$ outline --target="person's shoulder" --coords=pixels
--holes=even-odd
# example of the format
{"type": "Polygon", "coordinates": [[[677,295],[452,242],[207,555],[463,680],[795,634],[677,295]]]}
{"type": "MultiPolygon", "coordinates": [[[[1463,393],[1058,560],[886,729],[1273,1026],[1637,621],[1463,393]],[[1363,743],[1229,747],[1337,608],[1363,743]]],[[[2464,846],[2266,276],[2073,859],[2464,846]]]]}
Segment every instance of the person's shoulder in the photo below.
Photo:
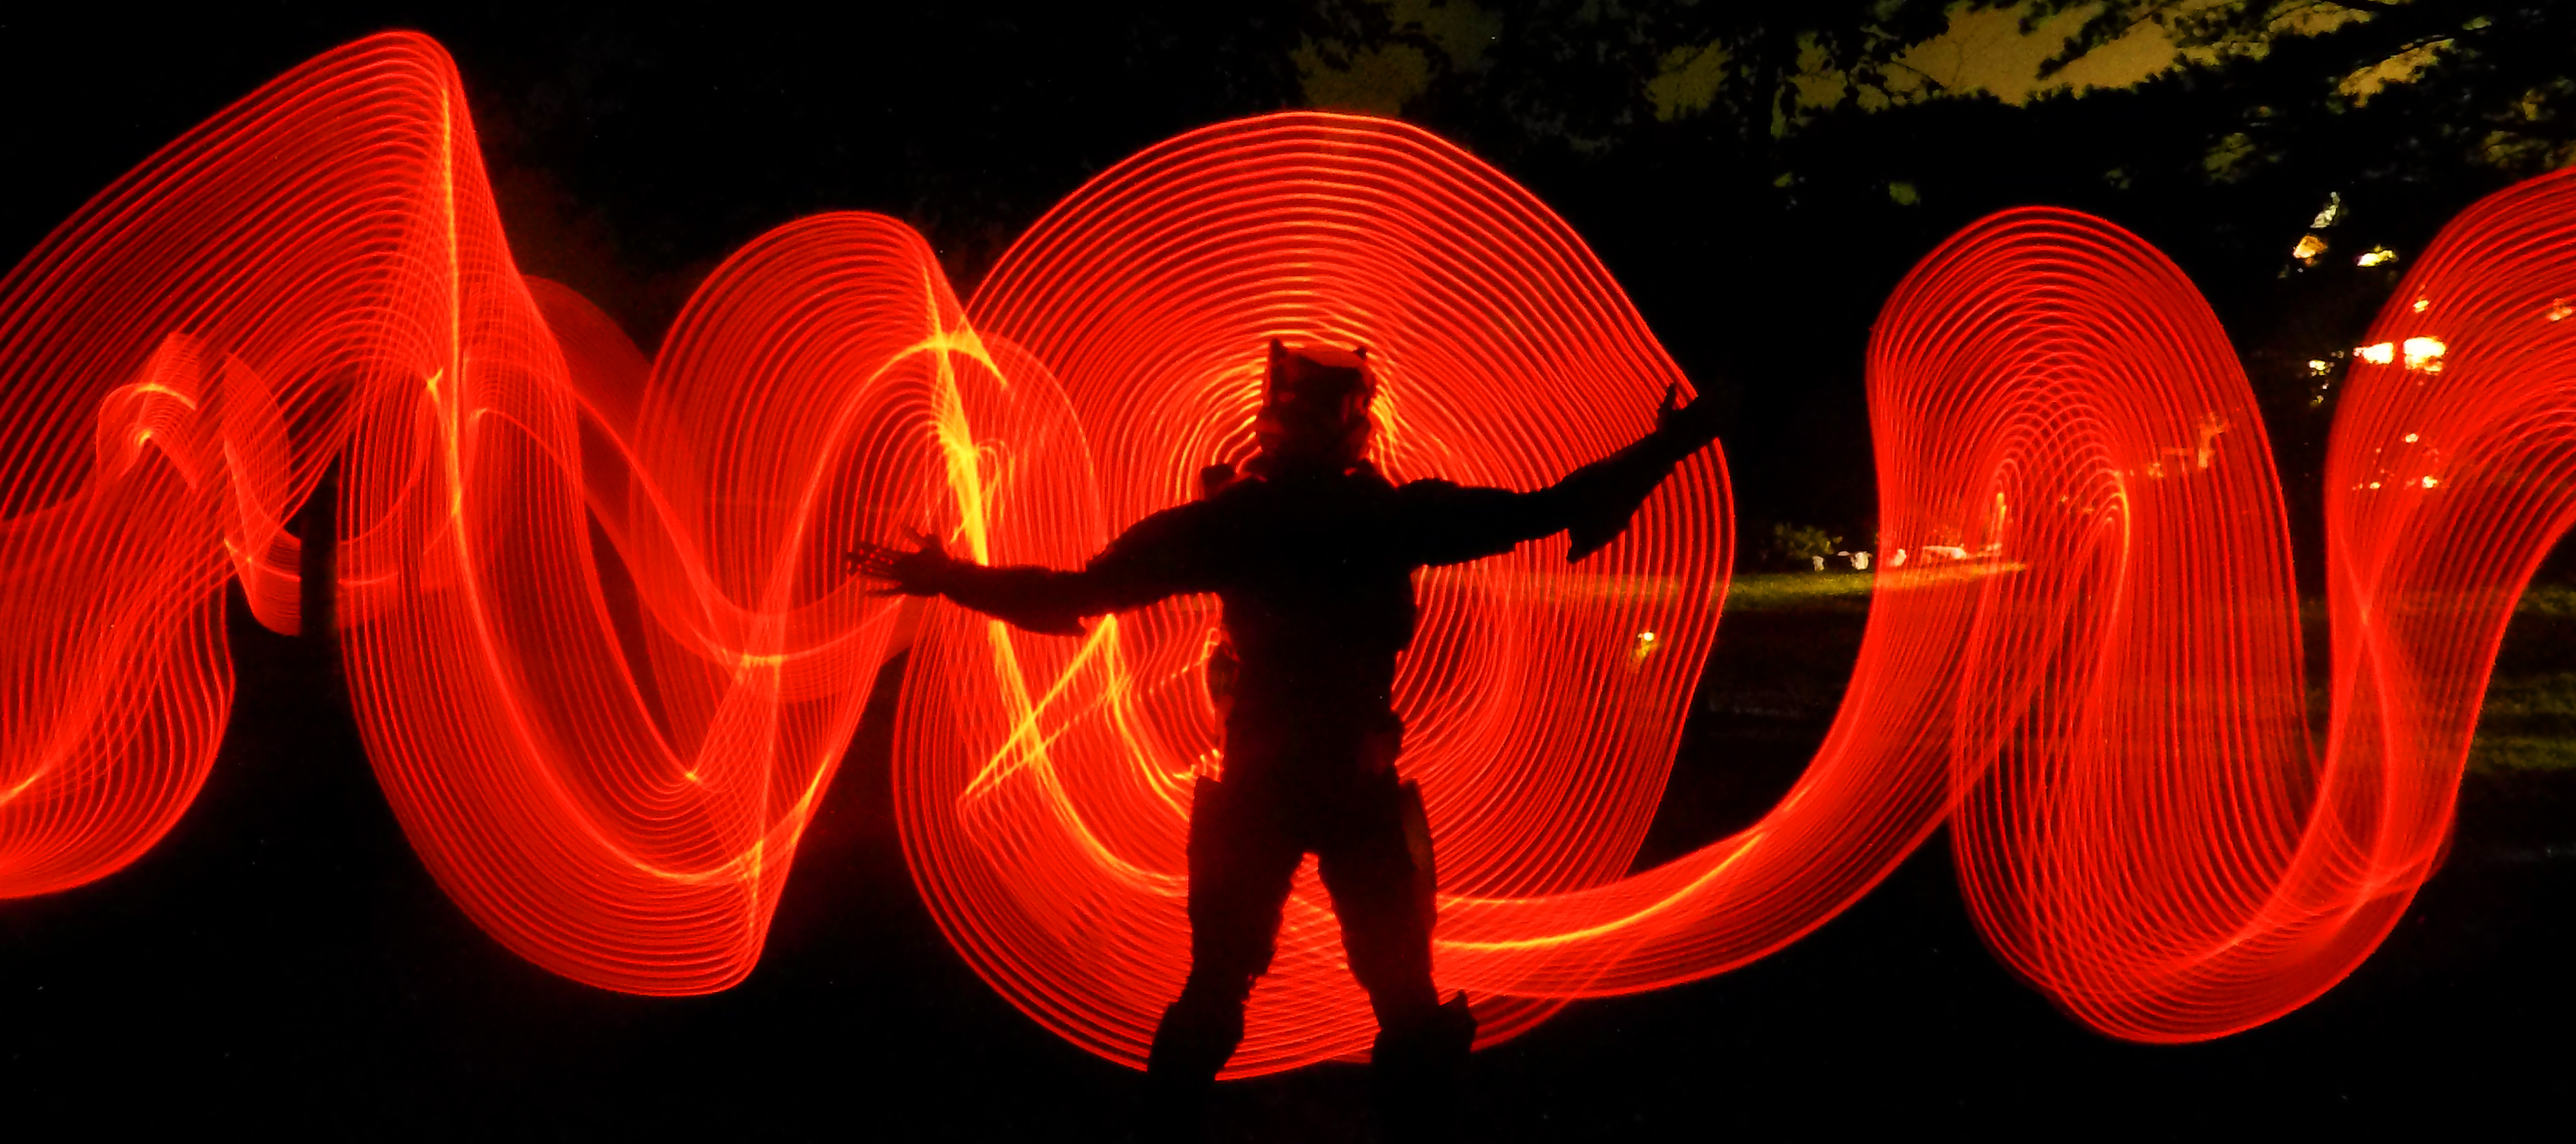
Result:
{"type": "Polygon", "coordinates": [[[1234,473],[1221,479],[1211,479],[1217,466],[1211,466],[1210,470],[1202,474],[1202,496],[1182,507],[1193,508],[1201,516],[1211,519],[1222,519],[1250,510],[1270,498],[1273,491],[1268,481],[1248,473],[1234,473]]]}
{"type": "Polygon", "coordinates": [[[1277,498],[1277,490],[1270,481],[1227,465],[1211,465],[1200,473],[1200,496],[1156,513],[1152,518],[1163,521],[1167,527],[1182,529],[1226,528],[1230,523],[1261,515],[1277,498]]]}
{"type": "Polygon", "coordinates": [[[1227,514],[1216,497],[1204,497],[1177,504],[1152,512],[1136,520],[1127,530],[1126,535],[1133,537],[1160,537],[1180,535],[1202,530],[1214,520],[1227,514]]]}

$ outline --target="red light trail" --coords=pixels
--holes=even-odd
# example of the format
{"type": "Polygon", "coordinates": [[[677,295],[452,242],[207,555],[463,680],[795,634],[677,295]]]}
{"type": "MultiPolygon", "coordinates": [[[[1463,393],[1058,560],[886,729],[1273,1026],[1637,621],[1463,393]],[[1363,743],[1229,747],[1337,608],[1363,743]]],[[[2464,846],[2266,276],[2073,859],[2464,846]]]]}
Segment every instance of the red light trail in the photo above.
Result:
{"type": "MultiPolygon", "coordinates": [[[[1083,638],[1030,635],[938,603],[915,613],[838,574],[843,549],[929,527],[984,561],[1076,565],[1126,521],[1193,495],[1199,466],[1245,455],[1266,338],[1367,344],[1383,379],[1377,461],[1390,473],[1531,488],[1636,436],[1678,370],[1581,239],[1522,187],[1428,132],[1385,120],[1295,112],[1216,126],[1159,145],[1094,179],[1039,222],[962,305],[919,234],[875,214],[827,214],[780,227],[735,254],[698,290],[653,361],[573,292],[514,270],[452,64],[432,41],[398,33],[330,52],[229,108],[112,185],[0,282],[0,896],[52,893],[114,873],[166,833],[212,767],[232,694],[221,598],[237,579],[261,623],[295,630],[299,544],[283,527],[337,460],[340,633],[363,742],[404,830],[446,893],[497,939],[544,968],[604,988],[659,995],[723,990],[751,971],[807,819],[838,765],[880,664],[919,629],[898,715],[894,799],[912,875],[951,942],[1013,1004],[1086,1050],[1135,1065],[1186,967],[1182,848],[1189,777],[1222,764],[1200,674],[1214,606],[1185,599],[1097,623],[1083,638]]],[[[1616,545],[1568,567],[1559,541],[1423,577],[1424,623],[1396,691],[1440,850],[1439,981],[1473,996],[1488,1044],[1527,1029],[1571,999],[1660,988],[1722,972],[1788,944],[1857,899],[1946,821],[1973,915],[2001,959],[2081,1022],[2130,1040],[2202,1040],[2271,1020],[2331,987],[2374,950],[2438,860],[2492,657],[2519,591],[2576,512],[2576,174],[2560,172],[2498,193],[2458,218],[2415,265],[2352,368],[2326,469],[2332,721],[2310,742],[2284,509],[2258,413],[2226,336],[2189,280],[2143,240],[2071,211],[2016,209],[1976,223],[1924,259],[1885,306],[1868,357],[1884,557],[1854,682],[1815,763],[1762,822],[1684,858],[1632,875],[1723,600],[1733,537],[1726,477],[1713,452],[1684,465],[1616,545]]],[[[1373,1027],[1310,869],[1230,1076],[1364,1052],[1373,1027]]]]}

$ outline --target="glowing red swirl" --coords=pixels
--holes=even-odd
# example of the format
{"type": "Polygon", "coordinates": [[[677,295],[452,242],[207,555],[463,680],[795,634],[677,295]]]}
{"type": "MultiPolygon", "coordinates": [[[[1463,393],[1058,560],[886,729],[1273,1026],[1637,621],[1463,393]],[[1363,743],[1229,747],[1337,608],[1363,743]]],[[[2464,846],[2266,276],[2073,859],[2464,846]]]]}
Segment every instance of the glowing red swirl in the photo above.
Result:
{"type": "MultiPolygon", "coordinates": [[[[1367,345],[1380,378],[1375,458],[1394,480],[1426,476],[1533,489],[1642,435],[1667,384],[1688,384],[1580,238],[1526,191],[1429,132],[1380,119],[1291,113],[1214,127],[1150,148],[1079,189],[1012,247],[968,305],[987,341],[1008,340],[1053,369],[1088,440],[1105,525],[1190,498],[1202,465],[1247,454],[1268,337],[1367,345]]],[[[1057,1031],[1116,1058],[1140,1064],[1156,1020],[1186,974],[1183,855],[1190,774],[1214,763],[1220,735],[1199,674],[1215,621],[1214,599],[1200,596],[1120,616],[1079,646],[938,608],[917,651],[900,725],[897,787],[908,857],[944,927],[991,982],[1057,1031]],[[1071,651],[1084,669],[1033,675],[996,657],[1062,657],[1071,651]]],[[[1723,592],[1731,535],[1723,470],[1713,450],[1686,463],[1645,506],[1628,536],[1575,567],[1561,538],[1417,578],[1423,623],[1397,679],[1396,706],[1408,723],[1403,769],[1423,784],[1443,887],[1454,894],[1525,899],[1602,884],[1627,873],[1658,803],[1723,592]]],[[[1375,1027],[1342,962],[1338,928],[1312,868],[1300,874],[1271,973],[1254,991],[1250,1032],[1230,1068],[1243,1075],[1366,1050],[1375,1027]]],[[[1472,986],[1486,1037],[1499,1040],[1541,1020],[1562,997],[1504,995],[1472,986]]],[[[1059,518],[995,515],[995,531],[1028,546],[1064,531],[1059,518]]],[[[1084,535],[1073,561],[1108,539],[1084,535]]]]}
{"type": "MultiPolygon", "coordinates": [[[[1129,519],[1189,496],[1198,466],[1242,454],[1264,338],[1364,342],[1385,371],[1380,462],[1392,473],[1531,487],[1634,436],[1676,369],[1573,232],[1510,180],[1418,128],[1358,117],[1288,113],[1205,129],[1132,158],[1060,204],[961,307],[917,234],[879,215],[820,215],[765,234],[715,272],[651,363],[578,296],[516,274],[493,211],[452,65],[429,40],[393,34],[325,55],[222,113],[110,188],[0,283],[0,895],[47,893],[112,873],[167,831],[211,766],[232,687],[218,607],[237,578],[263,623],[293,630],[298,543],[281,528],[335,457],[345,464],[338,590],[348,670],[368,751],[408,835],[448,894],[511,949],[578,981],[647,994],[720,990],[750,971],[812,806],[836,768],[878,664],[920,626],[899,720],[896,807],[914,877],[960,951],[1013,1003],[1087,1050],[1134,1064],[1185,967],[1181,846],[1188,776],[1219,764],[1199,677],[1212,609],[1189,598],[1099,623],[1085,639],[1031,636],[937,603],[919,611],[865,595],[837,572],[842,549],[929,525],[986,561],[1077,564],[1129,519]]],[[[1426,618],[1398,688],[1443,862],[1440,981],[1474,996],[1490,1042],[1527,1028],[1570,998],[1654,988],[1723,971],[1788,943],[1857,898],[1947,820],[1975,916],[1999,955],[2081,1021],[2134,1040],[2216,1037],[2278,1016],[2328,988],[2375,948],[2437,859],[2493,651],[2517,593],[2576,508],[2576,173],[2513,187],[2464,214],[2417,263],[2351,377],[2327,471],[2334,714],[2321,750],[2309,744],[2282,504],[2255,407],[2220,327],[2182,273],[2135,236],[2069,211],[2016,210],[1979,222],[1929,256],[1891,298],[1870,346],[1883,549],[1870,625],[1845,706],[1808,774],[1765,820],[1694,855],[1630,876],[1723,595],[1731,529],[1715,454],[1685,464],[1618,545],[1568,568],[1559,541],[1421,579],[1426,618]]],[[[1370,1028],[1318,889],[1303,875],[1235,1075],[1361,1052],[1370,1028]]]]}

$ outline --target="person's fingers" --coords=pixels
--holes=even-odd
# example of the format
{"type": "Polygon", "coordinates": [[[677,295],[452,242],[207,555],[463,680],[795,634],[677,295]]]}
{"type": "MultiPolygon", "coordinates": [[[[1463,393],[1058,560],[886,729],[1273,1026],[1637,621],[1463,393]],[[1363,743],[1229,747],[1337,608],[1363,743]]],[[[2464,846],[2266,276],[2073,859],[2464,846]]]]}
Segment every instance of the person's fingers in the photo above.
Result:
{"type": "Polygon", "coordinates": [[[870,595],[920,594],[911,590],[912,572],[919,570],[925,557],[934,560],[946,559],[940,539],[917,528],[906,527],[906,531],[920,547],[913,552],[871,542],[859,542],[843,556],[846,574],[893,582],[894,587],[881,591],[870,591],[870,595]]]}

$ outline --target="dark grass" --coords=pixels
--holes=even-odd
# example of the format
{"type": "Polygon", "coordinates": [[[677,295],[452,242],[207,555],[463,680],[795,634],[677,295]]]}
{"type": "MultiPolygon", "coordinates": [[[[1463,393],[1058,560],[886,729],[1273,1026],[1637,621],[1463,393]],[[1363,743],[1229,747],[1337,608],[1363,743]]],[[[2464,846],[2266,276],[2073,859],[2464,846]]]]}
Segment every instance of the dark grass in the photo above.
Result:
{"type": "MultiPolygon", "coordinates": [[[[234,607],[231,627],[242,680],[224,754],[198,803],[164,842],[126,872],[70,893],[0,905],[0,1099],[13,1140],[107,1133],[153,1123],[365,1138],[1118,1139],[1138,1094],[1137,1078],[1048,1036],[982,985],[938,935],[904,871],[887,806],[891,686],[883,686],[803,848],[760,969],[740,987],[713,997],[659,1001],[597,991],[545,974],[501,949],[444,899],[404,841],[360,752],[330,644],[266,634],[234,607]]],[[[2269,1125],[2376,1132],[2424,1116],[2461,1128],[2557,1114],[2570,1094],[2564,1032],[2576,1012],[2566,964],[2576,941],[2576,784],[2567,770],[2486,767],[2468,779],[2454,852],[2384,949],[2333,993],[2272,1025],[2210,1045],[2163,1047],[2116,1043],[2075,1026],[2000,968],[1971,929],[1938,838],[1861,903],[1794,947],[1734,974],[1653,994],[1577,1004],[1530,1036],[1477,1055],[1472,1085],[1480,1138],[1695,1140],[1760,1135],[2248,1136],[2269,1125]]],[[[1649,835],[1649,857],[1678,853],[1750,822],[1793,780],[1821,736],[1857,647],[1866,598],[1832,593],[1770,607],[1748,594],[1728,614],[1667,800],[1649,835]]],[[[1215,1112],[1223,1140],[1368,1139],[1365,1075],[1332,1066],[1222,1088],[1215,1112]]],[[[2503,662],[2549,666],[2568,633],[2518,617],[2503,662]]]]}

